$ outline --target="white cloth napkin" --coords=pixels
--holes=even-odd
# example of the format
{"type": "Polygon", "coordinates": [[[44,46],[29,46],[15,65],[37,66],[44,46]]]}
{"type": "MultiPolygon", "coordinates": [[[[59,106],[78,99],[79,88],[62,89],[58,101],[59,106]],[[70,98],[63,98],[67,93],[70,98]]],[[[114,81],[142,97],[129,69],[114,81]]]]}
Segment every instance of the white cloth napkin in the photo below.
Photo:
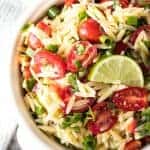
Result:
{"type": "Polygon", "coordinates": [[[10,90],[9,73],[10,55],[11,49],[10,45],[11,45],[14,39],[15,31],[17,30],[15,27],[17,21],[22,14],[27,8],[31,6],[36,2],[39,0],[0,0],[0,150],[6,150],[9,143],[12,138],[17,126],[17,116],[12,97],[10,90]]]}

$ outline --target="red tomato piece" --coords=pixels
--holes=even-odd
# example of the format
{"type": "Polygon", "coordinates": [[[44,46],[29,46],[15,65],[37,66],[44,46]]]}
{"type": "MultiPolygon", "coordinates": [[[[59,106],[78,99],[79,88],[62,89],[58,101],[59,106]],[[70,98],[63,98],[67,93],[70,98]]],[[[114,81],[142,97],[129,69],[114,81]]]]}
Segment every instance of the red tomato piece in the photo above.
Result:
{"type": "Polygon", "coordinates": [[[93,121],[89,121],[88,125],[88,129],[92,132],[93,135],[97,135],[98,133],[102,133],[107,131],[112,128],[117,121],[117,117],[112,114],[112,112],[107,110],[108,111],[101,111],[98,115],[97,113],[97,117],[95,122],[93,121]]]}
{"type": "Polygon", "coordinates": [[[140,150],[142,146],[142,145],[141,141],[137,140],[133,140],[125,144],[125,146],[124,150],[140,150]]]}
{"type": "Polygon", "coordinates": [[[98,42],[99,40],[99,38],[103,33],[102,27],[100,26],[98,22],[93,19],[88,19],[82,22],[81,23],[79,26],[78,33],[79,31],[79,35],[82,40],[87,40],[91,42],[98,42]]]}
{"type": "Polygon", "coordinates": [[[25,67],[23,71],[23,77],[27,80],[32,76],[30,71],[29,67],[25,67]]]}
{"type": "Polygon", "coordinates": [[[43,46],[43,45],[39,38],[37,38],[37,36],[32,33],[29,34],[28,42],[30,47],[34,50],[38,48],[42,48],[43,46]]]}
{"type": "Polygon", "coordinates": [[[93,111],[104,111],[108,110],[107,103],[104,101],[100,103],[96,103],[92,108],[93,111]]]}
{"type": "Polygon", "coordinates": [[[61,99],[64,103],[64,104],[63,108],[62,108],[65,113],[65,109],[68,103],[71,96],[72,95],[71,90],[69,86],[65,87],[63,87],[57,83],[55,82],[56,83],[52,83],[50,86],[51,91],[52,91],[56,92],[61,99]]]}
{"type": "Polygon", "coordinates": [[[74,3],[78,1],[76,0],[65,0],[65,4],[66,6],[70,6],[74,3]]]}
{"type": "Polygon", "coordinates": [[[71,88],[69,87],[62,87],[64,88],[60,87],[59,93],[65,104],[68,103],[69,100],[72,94],[71,92],[71,88]]]}
{"type": "Polygon", "coordinates": [[[123,89],[119,91],[115,92],[112,98],[112,100],[118,108],[119,108],[125,111],[137,111],[143,108],[147,107],[148,103],[148,95],[147,91],[143,88],[137,87],[128,87],[130,88],[123,89]]]}
{"type": "Polygon", "coordinates": [[[137,126],[137,122],[134,118],[128,126],[128,132],[132,134],[134,133],[137,126]]]}
{"type": "Polygon", "coordinates": [[[93,121],[89,121],[87,125],[88,130],[95,136],[100,132],[100,130],[98,124],[97,124],[93,121]]]}
{"type": "Polygon", "coordinates": [[[87,68],[92,62],[93,60],[97,55],[97,48],[93,46],[89,42],[85,41],[78,41],[80,42],[76,42],[72,48],[67,58],[67,69],[72,72],[77,72],[79,69],[81,67],[87,68]],[[82,52],[78,52],[78,47],[81,46],[83,51],[82,52]],[[81,66],[80,67],[78,66],[77,66],[76,62],[79,62],[81,66]]]}
{"type": "Polygon", "coordinates": [[[121,41],[120,41],[116,43],[115,52],[117,54],[122,54],[123,52],[127,52],[126,51],[128,47],[129,46],[121,41]]]}
{"type": "Polygon", "coordinates": [[[138,36],[143,30],[147,30],[150,31],[150,25],[144,25],[140,27],[135,31],[131,34],[130,38],[130,42],[133,44],[134,44],[138,36]]]}
{"type": "Polygon", "coordinates": [[[119,0],[121,7],[126,8],[128,7],[130,3],[129,0],[119,0]]]}
{"type": "MultiPolygon", "coordinates": [[[[45,50],[42,50],[38,52],[35,55],[33,60],[34,64],[32,65],[32,69],[33,69],[35,73],[39,73],[41,72],[41,68],[45,65],[50,65],[50,67],[54,68],[54,73],[55,75],[49,77],[52,79],[58,79],[64,77],[64,76],[66,72],[66,65],[62,58],[58,55],[45,50]]],[[[51,73],[50,74],[51,76],[51,73]]]]}
{"type": "Polygon", "coordinates": [[[37,27],[40,29],[49,36],[51,36],[51,27],[42,21],[41,21],[37,23],[37,27]]]}

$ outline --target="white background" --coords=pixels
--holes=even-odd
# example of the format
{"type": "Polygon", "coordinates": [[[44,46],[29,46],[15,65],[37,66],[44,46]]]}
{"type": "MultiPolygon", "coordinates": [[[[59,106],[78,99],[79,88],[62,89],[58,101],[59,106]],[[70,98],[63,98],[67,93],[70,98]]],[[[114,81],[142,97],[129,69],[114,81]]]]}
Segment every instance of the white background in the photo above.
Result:
{"type": "Polygon", "coordinates": [[[11,46],[14,40],[14,37],[17,29],[15,27],[19,18],[29,8],[37,2],[39,1],[37,0],[0,0],[0,150],[5,150],[6,146],[10,140],[11,136],[15,130],[17,123],[17,116],[15,108],[13,103],[13,99],[11,93],[10,83],[9,78],[10,74],[9,73],[9,69],[11,66],[10,62],[11,46]]]}

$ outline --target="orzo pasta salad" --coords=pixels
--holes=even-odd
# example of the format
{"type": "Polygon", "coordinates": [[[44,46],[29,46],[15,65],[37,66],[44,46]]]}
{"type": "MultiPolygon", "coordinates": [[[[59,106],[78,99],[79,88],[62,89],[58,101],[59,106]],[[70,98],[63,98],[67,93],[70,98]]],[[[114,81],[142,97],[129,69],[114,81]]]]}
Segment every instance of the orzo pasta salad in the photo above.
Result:
{"type": "Polygon", "coordinates": [[[150,45],[150,0],[65,0],[64,4],[60,6],[51,6],[44,17],[35,23],[29,22],[22,27],[20,42],[18,49],[22,86],[24,90],[24,100],[26,105],[39,129],[49,136],[53,135],[62,144],[70,149],[97,150],[140,150],[144,146],[150,142],[150,45]]]}

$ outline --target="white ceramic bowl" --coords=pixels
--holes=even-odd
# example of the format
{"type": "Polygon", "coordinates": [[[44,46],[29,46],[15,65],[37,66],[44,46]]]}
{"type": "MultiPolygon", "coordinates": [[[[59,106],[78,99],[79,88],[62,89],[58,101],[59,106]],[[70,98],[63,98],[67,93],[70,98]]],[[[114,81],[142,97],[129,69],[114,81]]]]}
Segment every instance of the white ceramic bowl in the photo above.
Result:
{"type": "MultiPolygon", "coordinates": [[[[16,27],[18,32],[16,34],[16,38],[14,41],[13,49],[11,57],[11,65],[10,63],[11,72],[10,76],[11,80],[11,85],[13,90],[13,94],[16,106],[17,111],[18,109],[19,119],[19,124],[22,126],[25,133],[23,135],[26,133],[27,133],[27,137],[26,139],[24,138],[22,139],[26,140],[26,144],[28,143],[28,148],[24,148],[30,150],[36,149],[37,150],[67,150],[63,146],[57,143],[52,137],[50,138],[49,138],[39,130],[31,117],[26,107],[25,106],[23,99],[22,89],[20,79],[19,66],[16,48],[19,42],[20,36],[20,30],[23,25],[28,21],[35,22],[41,17],[42,17],[49,7],[55,4],[59,4],[63,3],[63,0],[41,0],[38,4],[34,5],[29,11],[24,14],[16,27]]],[[[149,145],[148,147],[144,149],[146,150],[150,149],[149,145]]]]}
{"type": "Polygon", "coordinates": [[[38,129],[27,109],[25,106],[23,99],[22,89],[21,85],[19,69],[19,65],[17,53],[16,49],[19,43],[20,36],[20,32],[21,28],[27,21],[36,22],[39,18],[43,16],[50,6],[59,4],[63,3],[63,0],[42,0],[36,4],[21,17],[16,26],[18,32],[16,33],[16,37],[14,41],[13,50],[12,52],[10,65],[11,71],[10,77],[11,79],[11,86],[16,106],[17,111],[18,109],[19,119],[19,124],[24,127],[23,128],[25,133],[28,133],[28,138],[26,139],[26,143],[28,143],[29,150],[34,150],[32,149],[41,150],[62,150],[66,149],[61,145],[56,142],[53,138],[54,137],[49,138],[38,129]]]}

